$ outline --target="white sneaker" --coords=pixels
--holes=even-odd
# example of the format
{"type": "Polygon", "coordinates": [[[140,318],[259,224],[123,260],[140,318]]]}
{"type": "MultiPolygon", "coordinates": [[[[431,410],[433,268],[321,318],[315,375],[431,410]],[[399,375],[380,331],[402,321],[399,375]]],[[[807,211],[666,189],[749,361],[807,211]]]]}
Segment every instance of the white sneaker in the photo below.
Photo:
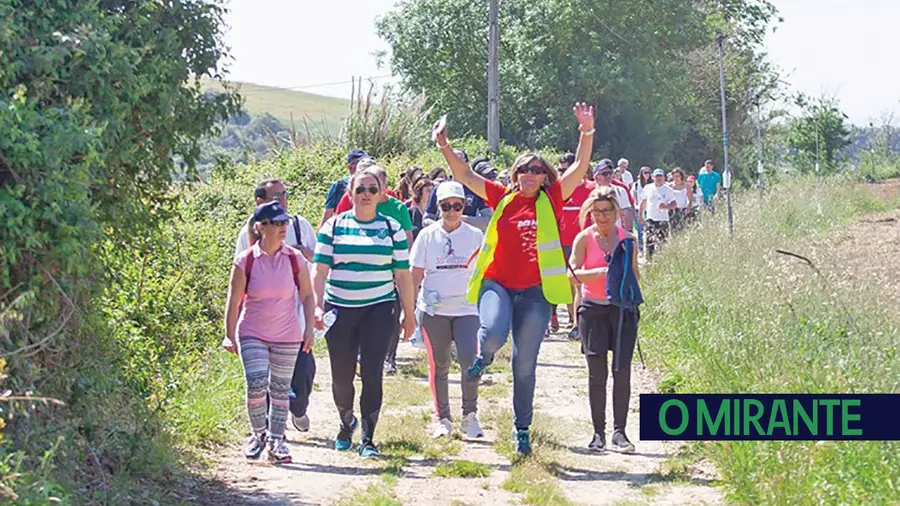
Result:
{"type": "Polygon", "coordinates": [[[435,423],[433,428],[432,437],[436,439],[449,436],[452,431],[452,422],[448,419],[444,418],[435,423]]]}
{"type": "Polygon", "coordinates": [[[470,438],[479,438],[484,436],[482,428],[476,412],[471,412],[463,418],[460,429],[470,438]]]}
{"type": "Polygon", "coordinates": [[[414,347],[420,349],[426,349],[426,345],[423,338],[419,336],[414,336],[411,340],[410,338],[410,343],[414,347]]]}

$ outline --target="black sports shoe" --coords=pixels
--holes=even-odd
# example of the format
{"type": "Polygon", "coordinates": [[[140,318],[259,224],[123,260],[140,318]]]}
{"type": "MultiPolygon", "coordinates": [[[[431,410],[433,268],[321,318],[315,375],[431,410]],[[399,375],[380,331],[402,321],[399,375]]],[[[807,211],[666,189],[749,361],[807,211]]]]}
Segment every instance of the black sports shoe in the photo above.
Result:
{"type": "Polygon", "coordinates": [[[623,453],[634,453],[635,449],[634,445],[628,439],[624,431],[620,430],[615,430],[612,436],[611,443],[611,450],[623,453]]]}
{"type": "Polygon", "coordinates": [[[352,436],[358,426],[358,419],[354,417],[349,427],[342,423],[338,434],[335,440],[335,449],[339,451],[349,451],[352,447],[352,436]]]}
{"type": "Polygon", "coordinates": [[[595,433],[591,441],[588,446],[589,450],[597,452],[604,452],[606,449],[606,445],[604,435],[595,433]]]}

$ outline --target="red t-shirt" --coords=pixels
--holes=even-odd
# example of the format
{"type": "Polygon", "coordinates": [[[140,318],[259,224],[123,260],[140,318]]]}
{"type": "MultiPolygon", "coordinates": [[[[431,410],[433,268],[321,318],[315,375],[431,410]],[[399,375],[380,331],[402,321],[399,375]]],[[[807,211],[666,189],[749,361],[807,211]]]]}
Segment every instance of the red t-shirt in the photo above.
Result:
{"type": "MultiPolygon", "coordinates": [[[[353,206],[348,187],[348,190],[342,197],[337,206],[335,210],[335,215],[340,214],[343,212],[351,210],[353,206]]],[[[399,199],[396,194],[393,190],[388,189],[384,192],[389,196],[399,199]]]]}
{"type": "MultiPolygon", "coordinates": [[[[497,224],[498,242],[492,263],[488,266],[484,278],[496,281],[507,289],[520,290],[532,287],[541,283],[536,244],[537,239],[536,198],[526,198],[519,192],[506,206],[497,224]]],[[[507,187],[497,182],[485,180],[486,204],[494,210],[507,192],[507,187]]],[[[563,206],[561,185],[558,180],[546,190],[557,217],[563,206]]]]}
{"type": "Polygon", "coordinates": [[[579,232],[585,228],[578,220],[581,208],[592,190],[597,186],[591,182],[582,182],[573,192],[562,208],[562,216],[560,222],[560,241],[563,246],[572,246],[575,238],[579,232]]]}

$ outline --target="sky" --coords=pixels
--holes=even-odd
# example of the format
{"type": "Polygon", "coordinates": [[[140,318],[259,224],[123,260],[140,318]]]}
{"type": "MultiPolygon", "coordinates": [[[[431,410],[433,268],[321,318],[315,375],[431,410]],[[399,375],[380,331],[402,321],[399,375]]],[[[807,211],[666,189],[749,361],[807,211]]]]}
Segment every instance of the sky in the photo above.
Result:
{"type": "MultiPolygon", "coordinates": [[[[373,77],[378,84],[396,82],[388,68],[378,68],[374,52],[389,48],[376,34],[375,19],[393,8],[394,0],[230,0],[226,43],[231,47],[230,79],[346,98],[350,95],[350,80],[355,76],[373,77]]],[[[781,70],[790,90],[818,96],[823,94],[836,97],[852,122],[859,125],[874,121],[877,125],[884,114],[894,112],[895,124],[900,123],[900,67],[896,53],[900,45],[900,0],[772,0],[784,20],[766,39],[764,50],[781,70]]]]}

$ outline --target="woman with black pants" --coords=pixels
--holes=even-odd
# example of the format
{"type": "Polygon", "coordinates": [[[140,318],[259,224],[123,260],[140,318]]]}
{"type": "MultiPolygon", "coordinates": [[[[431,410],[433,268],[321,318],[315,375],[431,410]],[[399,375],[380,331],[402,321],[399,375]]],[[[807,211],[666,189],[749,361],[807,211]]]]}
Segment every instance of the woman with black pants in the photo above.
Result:
{"type": "Polygon", "coordinates": [[[376,205],[382,199],[384,188],[381,180],[368,172],[357,172],[349,182],[353,209],[328,219],[319,232],[314,259],[315,325],[320,330],[325,328],[326,312],[332,314],[333,322],[325,334],[331,364],[333,396],[342,425],[334,443],[337,450],[346,451],[352,448],[352,436],[359,424],[353,412],[355,368],[359,357],[362,381],[360,400],[362,427],[359,456],[376,457],[380,455],[373,442],[374,433],[382,403],[383,364],[398,321],[397,290],[401,301],[403,312],[402,330],[405,338],[411,336],[415,327],[411,275],[409,269],[407,235],[397,221],[376,211],[376,205]]]}
{"type": "MultiPolygon", "coordinates": [[[[606,449],[605,429],[606,421],[606,387],[608,372],[608,352],[613,350],[613,361],[619,366],[613,373],[613,399],[614,427],[610,449],[630,454],[636,450],[625,434],[630,394],[630,378],[631,360],[636,342],[639,314],[637,310],[624,310],[621,332],[621,341],[617,339],[620,307],[610,304],[606,297],[607,256],[612,253],[620,241],[631,236],[622,228],[615,225],[620,212],[615,193],[610,187],[599,187],[590,194],[582,207],[581,222],[590,214],[591,226],[577,234],[569,261],[572,269],[569,277],[578,277],[582,291],[582,302],[578,309],[579,326],[583,352],[586,356],[589,373],[589,396],[594,433],[589,449],[600,452],[606,449]],[[620,349],[615,349],[617,340],[620,345],[620,349]]],[[[633,250],[632,265],[635,275],[639,277],[637,250],[633,250]]]]}

